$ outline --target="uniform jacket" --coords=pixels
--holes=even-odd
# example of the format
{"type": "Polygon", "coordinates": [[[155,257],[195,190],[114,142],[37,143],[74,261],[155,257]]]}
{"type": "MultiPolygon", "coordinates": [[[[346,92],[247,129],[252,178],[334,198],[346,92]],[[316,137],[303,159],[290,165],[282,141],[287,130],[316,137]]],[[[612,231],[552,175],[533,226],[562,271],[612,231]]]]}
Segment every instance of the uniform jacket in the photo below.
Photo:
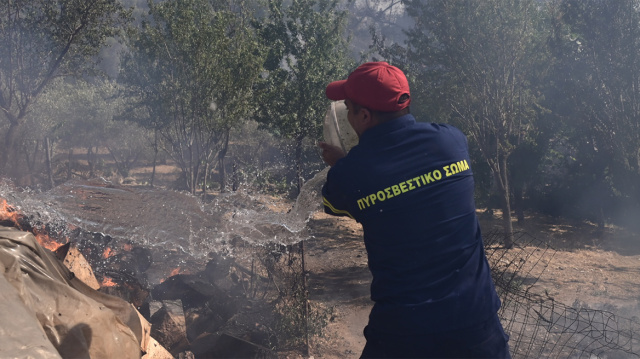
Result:
{"type": "Polygon", "coordinates": [[[449,125],[418,122],[409,114],[370,128],[361,135],[359,144],[329,170],[323,190],[324,209],[327,213],[351,217],[362,224],[369,267],[372,273],[371,298],[375,303],[368,325],[380,332],[411,334],[461,329],[481,322],[493,316],[500,306],[491,277],[484,250],[474,204],[474,185],[466,138],[462,132],[449,125]]]}

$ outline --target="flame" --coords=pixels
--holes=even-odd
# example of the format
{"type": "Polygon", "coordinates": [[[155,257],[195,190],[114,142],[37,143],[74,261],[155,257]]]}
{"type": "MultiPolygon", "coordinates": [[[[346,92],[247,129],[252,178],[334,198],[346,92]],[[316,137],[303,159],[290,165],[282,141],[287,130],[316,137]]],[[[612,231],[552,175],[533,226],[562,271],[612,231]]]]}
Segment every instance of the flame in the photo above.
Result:
{"type": "MultiPolygon", "coordinates": [[[[64,244],[68,242],[68,238],[67,237],[64,243],[60,243],[49,235],[46,230],[33,227],[31,231],[38,241],[40,245],[52,251],[56,250],[64,244]]],[[[10,221],[19,229],[23,229],[20,225],[19,221],[23,215],[17,210],[12,206],[7,203],[6,199],[1,199],[0,204],[0,220],[5,220],[10,221]]]]}
{"type": "MultiPolygon", "coordinates": [[[[38,241],[40,245],[52,251],[56,251],[57,249],[63,245],[63,243],[60,243],[56,240],[49,236],[49,234],[36,228],[32,229],[34,235],[38,241]]],[[[68,238],[67,241],[65,242],[68,242],[68,238]]]]}
{"type": "Polygon", "coordinates": [[[23,216],[16,209],[7,203],[6,199],[2,199],[0,203],[0,220],[7,220],[12,222],[19,227],[19,219],[23,216]]]}
{"type": "Polygon", "coordinates": [[[169,277],[180,274],[190,274],[191,272],[187,269],[183,269],[180,267],[176,267],[178,268],[173,269],[170,274],[169,277]]]}
{"type": "Polygon", "coordinates": [[[111,277],[106,277],[106,275],[103,279],[102,284],[101,282],[101,287],[112,287],[117,285],[113,280],[111,277]]]}
{"type": "Polygon", "coordinates": [[[110,247],[106,247],[102,255],[104,259],[106,259],[116,254],[116,251],[111,249],[110,247]]]}
{"type": "Polygon", "coordinates": [[[127,251],[131,251],[131,250],[133,246],[130,244],[124,244],[123,247],[124,250],[127,251]]]}
{"type": "Polygon", "coordinates": [[[160,283],[162,283],[167,279],[173,276],[180,274],[189,274],[191,273],[187,270],[182,270],[182,268],[181,267],[177,267],[172,270],[167,277],[168,278],[162,279],[161,278],[160,283]]]}

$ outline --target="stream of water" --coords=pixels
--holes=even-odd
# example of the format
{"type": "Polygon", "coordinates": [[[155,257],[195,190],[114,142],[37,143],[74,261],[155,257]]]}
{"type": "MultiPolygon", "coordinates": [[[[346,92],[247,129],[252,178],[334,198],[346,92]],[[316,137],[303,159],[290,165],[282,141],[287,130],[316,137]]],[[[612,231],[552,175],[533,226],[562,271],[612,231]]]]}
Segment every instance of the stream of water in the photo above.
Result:
{"type": "Polygon", "coordinates": [[[140,245],[182,252],[196,258],[204,257],[213,252],[233,253],[233,244],[240,240],[256,245],[276,244],[289,245],[311,238],[307,225],[312,214],[321,209],[321,188],[326,178],[327,168],[307,182],[290,210],[282,212],[257,197],[243,192],[223,193],[216,196],[213,201],[205,202],[187,193],[168,190],[117,186],[102,179],[87,181],[70,181],[47,191],[19,190],[7,182],[0,182],[0,198],[6,199],[9,205],[29,217],[30,223],[41,223],[64,228],[78,227],[89,232],[99,233],[118,239],[125,239],[140,245]]]}

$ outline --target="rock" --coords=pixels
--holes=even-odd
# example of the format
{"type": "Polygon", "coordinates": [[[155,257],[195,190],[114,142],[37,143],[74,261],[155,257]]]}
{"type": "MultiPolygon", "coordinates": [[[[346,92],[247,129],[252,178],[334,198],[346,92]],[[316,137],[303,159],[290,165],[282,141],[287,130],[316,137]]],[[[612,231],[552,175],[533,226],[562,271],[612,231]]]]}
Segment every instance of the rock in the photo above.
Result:
{"type": "Polygon", "coordinates": [[[62,260],[64,265],[80,280],[93,289],[97,290],[101,287],[96,278],[92,268],[84,256],[73,243],[67,243],[67,244],[59,248],[55,253],[58,258],[62,260]]]}
{"type": "Polygon", "coordinates": [[[168,351],[156,340],[151,337],[147,346],[147,352],[143,355],[141,359],[172,359],[175,357],[168,351]]]}
{"type": "Polygon", "coordinates": [[[162,346],[166,348],[175,356],[176,350],[189,344],[186,335],[186,331],[185,320],[181,306],[178,302],[165,302],[163,306],[151,316],[150,322],[151,324],[151,336],[157,340],[162,346]]]}

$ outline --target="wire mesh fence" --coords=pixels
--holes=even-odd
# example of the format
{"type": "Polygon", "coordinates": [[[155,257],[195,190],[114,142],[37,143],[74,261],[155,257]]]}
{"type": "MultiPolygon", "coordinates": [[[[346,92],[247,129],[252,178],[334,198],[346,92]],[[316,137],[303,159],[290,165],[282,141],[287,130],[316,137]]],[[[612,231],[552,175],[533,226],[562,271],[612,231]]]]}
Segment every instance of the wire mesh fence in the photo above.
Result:
{"type": "Polygon", "coordinates": [[[516,233],[513,247],[506,250],[502,244],[504,234],[498,231],[484,234],[486,251],[498,293],[503,303],[499,313],[504,329],[510,336],[510,347],[513,359],[534,358],[571,358],[606,359],[640,358],[640,321],[636,318],[626,318],[609,311],[589,308],[576,302],[573,306],[560,303],[545,293],[537,293],[534,286],[557,253],[550,245],[525,232],[516,233]]]}

